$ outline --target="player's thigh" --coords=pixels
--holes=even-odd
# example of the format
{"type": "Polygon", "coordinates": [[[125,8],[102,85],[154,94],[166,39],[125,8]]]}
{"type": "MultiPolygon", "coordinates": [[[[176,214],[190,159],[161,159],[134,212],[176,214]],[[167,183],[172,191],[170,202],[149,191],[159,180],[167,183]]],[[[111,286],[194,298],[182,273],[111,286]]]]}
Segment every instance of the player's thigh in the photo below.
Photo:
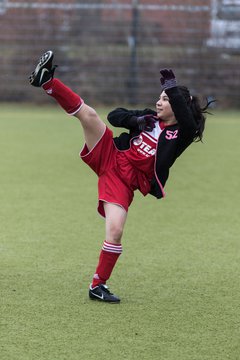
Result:
{"type": "Polygon", "coordinates": [[[113,203],[104,202],[104,205],[106,224],[106,241],[108,241],[114,243],[120,243],[125,223],[126,223],[127,215],[127,211],[122,207],[113,203]]]}
{"type": "Polygon", "coordinates": [[[85,104],[81,107],[81,108],[79,112],[75,115],[80,121],[84,132],[84,136],[86,144],[89,150],[90,151],[102,137],[105,131],[106,127],[105,123],[103,122],[95,110],[89,106],[85,104]]]}

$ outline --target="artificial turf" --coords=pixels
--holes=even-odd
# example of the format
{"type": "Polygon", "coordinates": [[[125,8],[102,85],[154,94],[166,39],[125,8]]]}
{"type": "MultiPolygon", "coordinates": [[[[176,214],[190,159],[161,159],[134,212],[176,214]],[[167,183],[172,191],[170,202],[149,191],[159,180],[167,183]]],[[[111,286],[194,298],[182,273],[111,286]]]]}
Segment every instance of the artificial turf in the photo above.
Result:
{"type": "MultiPolygon", "coordinates": [[[[239,112],[218,112],[208,118],[203,144],[193,144],[175,164],[166,187],[167,197],[159,201],[148,195],[145,199],[138,192],[130,209],[123,240],[123,252],[109,283],[110,287],[122,300],[119,306],[93,302],[88,299],[88,286],[95,268],[100,248],[104,239],[104,220],[97,215],[97,178],[78,157],[83,141],[80,125],[76,119],[68,117],[57,107],[11,105],[1,105],[0,134],[1,168],[0,205],[1,230],[0,234],[1,324],[1,360],[70,360],[106,358],[110,359],[217,360],[238,360],[240,352],[239,338],[240,300],[239,280],[240,276],[239,207],[240,203],[239,188],[240,169],[239,164],[239,137],[240,129],[239,112]]],[[[98,109],[104,118],[108,109],[98,109]]]]}

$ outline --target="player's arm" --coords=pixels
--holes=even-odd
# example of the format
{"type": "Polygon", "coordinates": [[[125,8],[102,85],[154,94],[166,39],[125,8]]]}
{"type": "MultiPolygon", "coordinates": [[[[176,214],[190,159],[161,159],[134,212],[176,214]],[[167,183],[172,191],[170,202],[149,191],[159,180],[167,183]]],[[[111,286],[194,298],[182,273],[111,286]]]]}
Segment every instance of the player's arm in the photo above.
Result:
{"type": "Polygon", "coordinates": [[[111,125],[115,127],[120,127],[125,128],[129,130],[133,130],[137,128],[139,125],[138,126],[138,122],[139,121],[135,120],[148,115],[156,116],[156,112],[152,110],[147,108],[143,110],[130,110],[123,108],[117,108],[109,113],[107,117],[108,120],[111,125]]]}
{"type": "Polygon", "coordinates": [[[187,103],[185,99],[177,88],[172,88],[167,90],[166,91],[167,96],[168,94],[170,104],[174,113],[176,119],[179,125],[181,132],[182,135],[185,135],[189,137],[194,137],[196,133],[197,129],[197,125],[190,109],[187,105],[187,103]]]}
{"type": "Polygon", "coordinates": [[[197,129],[197,125],[190,109],[185,98],[181,93],[177,86],[177,82],[174,74],[171,70],[165,69],[160,71],[162,76],[160,80],[161,82],[162,88],[166,93],[168,95],[170,104],[180,128],[182,136],[189,137],[193,138],[195,136],[197,129]]]}

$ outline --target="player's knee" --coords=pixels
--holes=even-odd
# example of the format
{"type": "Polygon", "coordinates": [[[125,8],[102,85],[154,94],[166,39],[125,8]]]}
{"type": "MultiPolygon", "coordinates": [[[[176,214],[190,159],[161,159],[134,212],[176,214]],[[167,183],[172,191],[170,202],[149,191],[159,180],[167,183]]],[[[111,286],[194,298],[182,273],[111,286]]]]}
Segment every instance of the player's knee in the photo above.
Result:
{"type": "Polygon", "coordinates": [[[110,227],[109,236],[109,241],[115,243],[120,243],[122,237],[123,231],[123,227],[119,225],[115,224],[114,224],[110,227]]]}
{"type": "Polygon", "coordinates": [[[82,124],[89,124],[87,123],[93,124],[97,121],[99,121],[99,117],[96,111],[91,107],[85,104],[83,104],[83,105],[77,114],[74,115],[80,120],[82,124]]]}
{"type": "Polygon", "coordinates": [[[97,113],[93,108],[89,107],[88,109],[88,113],[87,114],[90,120],[94,120],[99,119],[99,117],[97,113]]]}
{"type": "Polygon", "coordinates": [[[94,121],[99,119],[99,117],[96,111],[91,107],[87,105],[84,108],[84,112],[82,112],[82,114],[86,120],[90,121],[94,121]]]}

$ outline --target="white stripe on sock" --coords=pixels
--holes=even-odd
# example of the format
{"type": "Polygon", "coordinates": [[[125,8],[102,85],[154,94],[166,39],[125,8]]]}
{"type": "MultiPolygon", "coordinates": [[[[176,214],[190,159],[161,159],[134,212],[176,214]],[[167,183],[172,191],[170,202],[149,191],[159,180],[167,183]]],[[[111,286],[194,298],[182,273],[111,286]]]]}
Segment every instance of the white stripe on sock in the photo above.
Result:
{"type": "Polygon", "coordinates": [[[109,252],[117,253],[121,254],[122,252],[122,246],[121,244],[117,245],[115,244],[109,243],[105,241],[103,245],[102,250],[109,252]]]}

